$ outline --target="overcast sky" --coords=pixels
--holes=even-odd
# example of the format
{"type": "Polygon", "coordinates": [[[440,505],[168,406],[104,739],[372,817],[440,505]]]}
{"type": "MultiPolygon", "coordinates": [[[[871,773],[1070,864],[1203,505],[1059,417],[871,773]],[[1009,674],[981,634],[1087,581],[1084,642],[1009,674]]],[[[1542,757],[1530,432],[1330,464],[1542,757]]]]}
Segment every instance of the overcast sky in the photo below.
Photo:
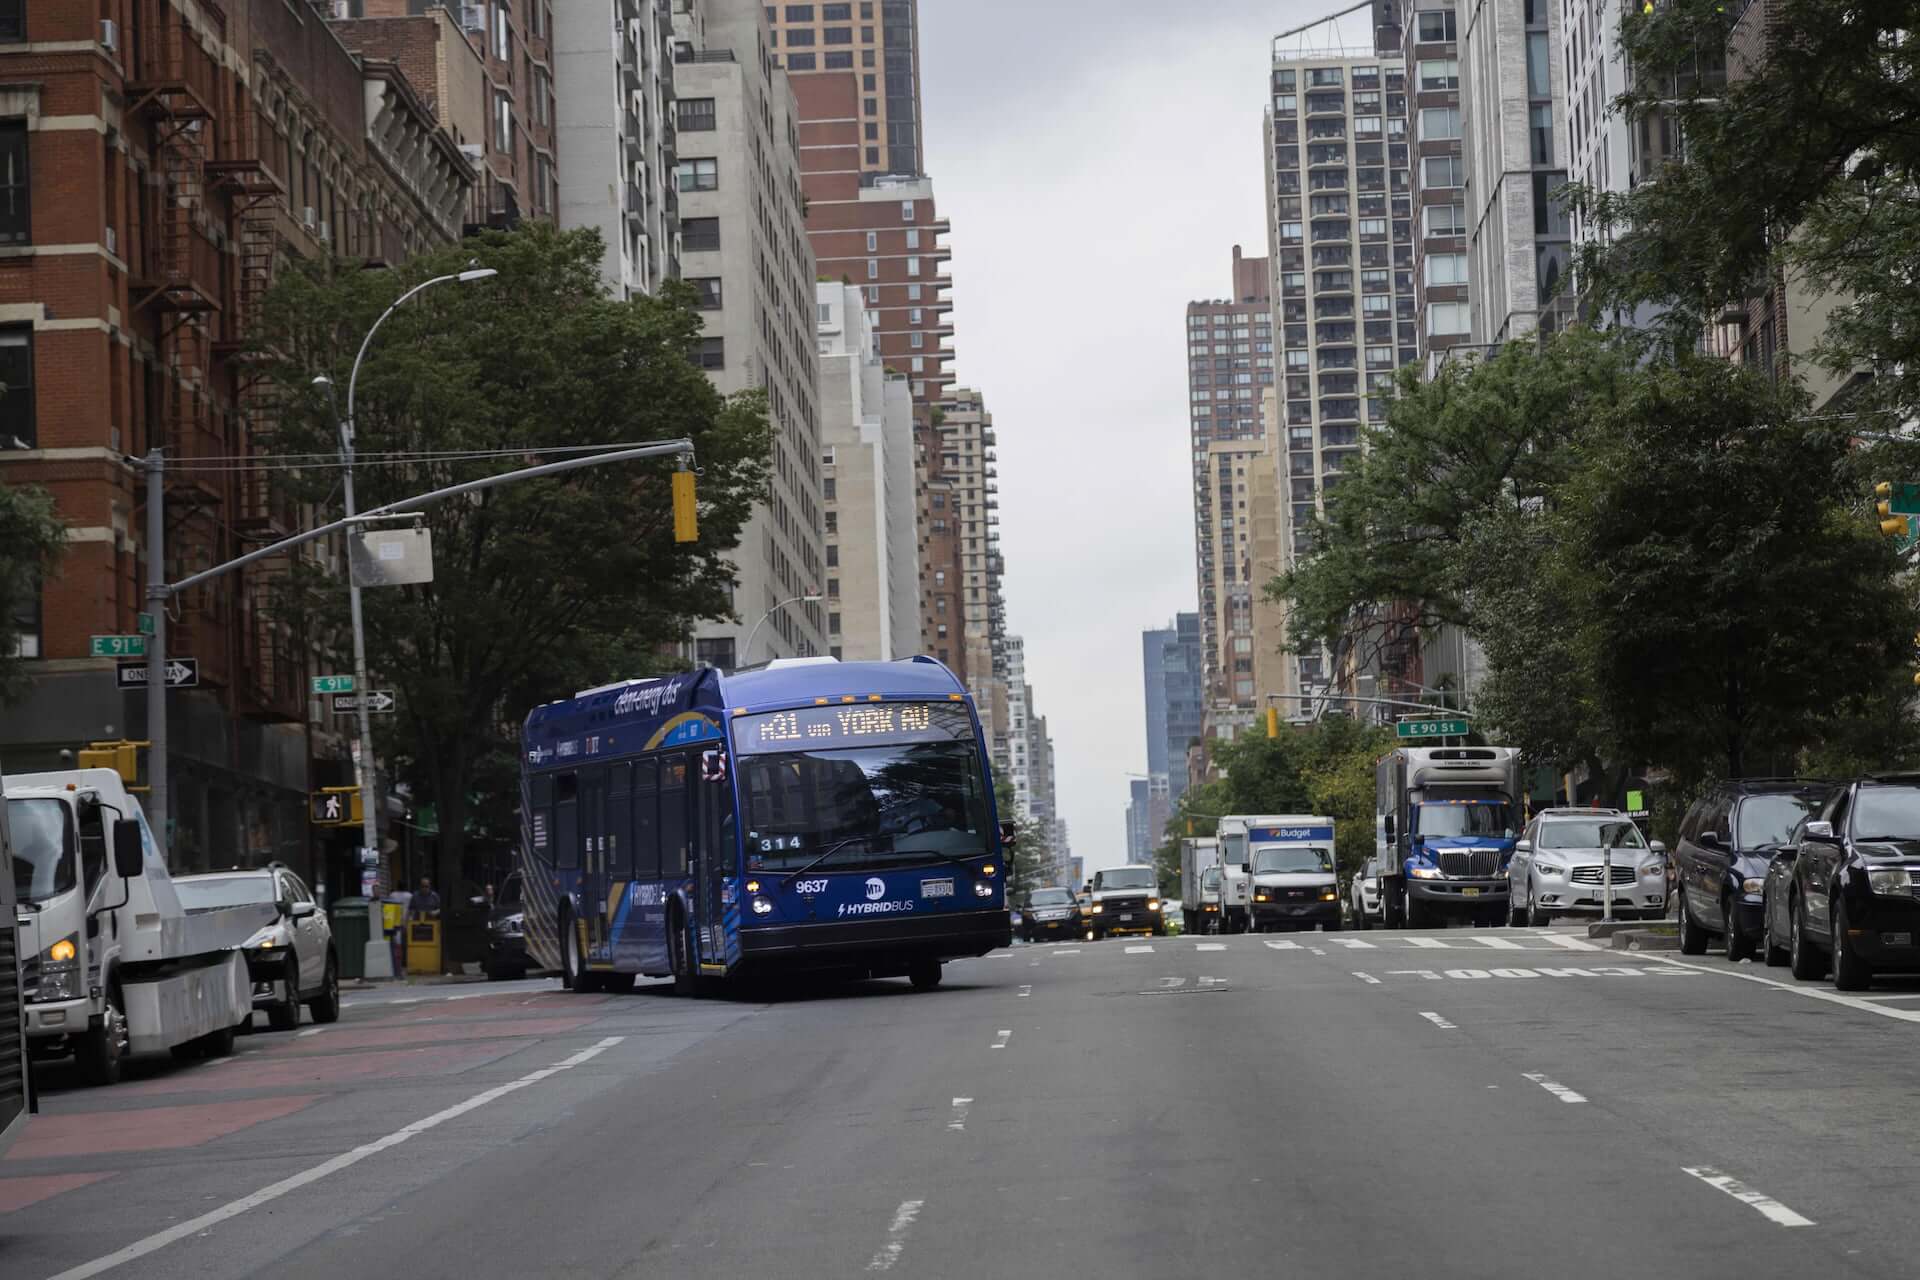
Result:
{"type": "Polygon", "coordinates": [[[960,385],[980,388],[997,427],[1009,630],[1025,637],[1028,678],[1056,745],[1058,804],[1089,871],[1124,861],[1128,773],[1146,770],[1141,632],[1196,606],[1185,374],[1184,304],[1229,294],[1232,245],[1266,254],[1261,123],[1271,37],[1338,4],[1215,0],[1203,5],[1146,0],[920,0],[926,159],[940,210],[951,222],[956,369],[960,385]]]}

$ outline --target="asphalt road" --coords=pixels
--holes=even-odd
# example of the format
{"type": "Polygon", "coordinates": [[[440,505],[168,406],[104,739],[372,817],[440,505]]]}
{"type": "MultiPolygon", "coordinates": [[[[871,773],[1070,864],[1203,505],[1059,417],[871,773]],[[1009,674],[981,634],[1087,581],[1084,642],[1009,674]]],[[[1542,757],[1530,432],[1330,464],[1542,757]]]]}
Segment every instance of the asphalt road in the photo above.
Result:
{"type": "Polygon", "coordinates": [[[0,1276],[189,1277],[849,1277],[887,1270],[901,1277],[1257,1275],[1517,1277],[1911,1276],[1920,1244],[1912,1099],[1920,1085],[1920,984],[1850,999],[1751,963],[1605,952],[1569,931],[1460,930],[1441,933],[1256,936],[1025,947],[949,966],[942,990],[918,995],[897,981],[688,1002],[651,988],[626,996],[571,996],[550,982],[404,989],[354,997],[336,1026],[246,1037],[230,1061],[146,1068],[114,1090],[88,1091],[51,1069],[43,1114],[0,1168],[0,1276]]]}

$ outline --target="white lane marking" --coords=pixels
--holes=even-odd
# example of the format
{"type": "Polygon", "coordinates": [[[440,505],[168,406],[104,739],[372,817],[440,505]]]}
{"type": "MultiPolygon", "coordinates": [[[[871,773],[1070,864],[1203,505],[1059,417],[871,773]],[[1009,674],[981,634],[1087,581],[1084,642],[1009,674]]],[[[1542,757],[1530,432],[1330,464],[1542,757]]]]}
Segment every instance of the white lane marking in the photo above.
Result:
{"type": "Polygon", "coordinates": [[[477,1094],[461,1102],[209,1212],[146,1237],[119,1250],[57,1274],[50,1280],[85,1280],[155,1252],[179,1240],[190,1237],[325,1178],[478,1108],[584,1063],[625,1040],[625,1036],[610,1036],[552,1065],[477,1094]]]}
{"type": "Polygon", "coordinates": [[[1264,946],[1276,950],[1298,950],[1302,949],[1299,943],[1291,941],[1266,940],[1264,946]]]}
{"type": "Polygon", "coordinates": [[[1524,1077],[1532,1081],[1551,1094],[1557,1097],[1564,1103],[1584,1103],[1588,1100],[1577,1092],[1539,1073],[1523,1073],[1524,1077]]]}
{"type": "Polygon", "coordinates": [[[1148,954],[1154,951],[1153,945],[1130,945],[1125,947],[1125,954],[1148,954]]]}
{"type": "MultiPolygon", "coordinates": [[[[1920,1010],[1901,1008],[1877,1003],[1872,999],[1849,995],[1807,985],[1784,982],[1723,967],[1701,965],[1681,960],[1663,959],[1660,964],[1763,984],[1814,999],[1862,1010],[1900,1021],[1920,1022],[1920,1010]]],[[[1660,969],[1649,969],[1645,972],[1660,972],[1660,969]]]]}
{"type": "Polygon", "coordinates": [[[964,1131],[966,1118],[973,1099],[969,1097],[956,1097],[951,1100],[954,1114],[946,1127],[952,1131],[964,1131]]]}
{"type": "Polygon", "coordinates": [[[385,1001],[384,1004],[395,1005],[409,1005],[421,1003],[425,1001],[426,997],[414,997],[412,998],[401,998],[385,1001]]]}
{"type": "Polygon", "coordinates": [[[1521,944],[1506,938],[1494,936],[1476,935],[1474,939],[1480,945],[1495,949],[1518,950],[1527,949],[1521,944]]]}
{"type": "Polygon", "coordinates": [[[306,1029],[298,1032],[295,1038],[305,1038],[317,1035],[328,1029],[325,1026],[306,1029]]]}
{"type": "Polygon", "coordinates": [[[1183,985],[1186,980],[1182,977],[1173,976],[1175,977],[1165,977],[1159,980],[1159,988],[1165,990],[1169,990],[1177,988],[1183,985]]]}
{"type": "Polygon", "coordinates": [[[1329,940],[1334,944],[1350,949],[1377,949],[1375,943],[1361,939],[1336,937],[1329,940]]]}
{"type": "Polygon", "coordinates": [[[889,1227],[888,1240],[872,1258],[866,1269],[870,1271],[887,1271],[893,1267],[903,1252],[907,1234],[924,1204],[924,1200],[907,1200],[900,1204],[889,1227]]]}
{"type": "Polygon", "coordinates": [[[1598,951],[1604,949],[1584,939],[1571,935],[1552,933],[1539,935],[1552,945],[1571,950],[1592,951],[1598,951]]]}
{"type": "Polygon", "coordinates": [[[1228,982],[1224,979],[1202,975],[1199,979],[1199,985],[1203,987],[1226,986],[1228,982]]]}
{"type": "Polygon", "coordinates": [[[1425,980],[1441,980],[1440,974],[1436,971],[1420,969],[1421,970],[1410,969],[1408,970],[1400,970],[1388,971],[1391,976],[1418,976],[1425,980]]]}
{"type": "Polygon", "coordinates": [[[1032,989],[1032,985],[1023,985],[1017,994],[1019,998],[1026,998],[1030,997],[1032,989]]]}
{"type": "Polygon", "coordinates": [[[1057,956],[1067,956],[1081,954],[1078,948],[1068,948],[1062,949],[1051,950],[1045,954],[1057,956]]]}
{"type": "Polygon", "coordinates": [[[1451,944],[1441,939],[1429,937],[1413,937],[1406,940],[1414,947],[1429,949],[1450,949],[1451,944]]]}
{"type": "Polygon", "coordinates": [[[996,1032],[997,1040],[990,1048],[995,1049],[1005,1049],[1012,1034],[1012,1029],[1000,1029],[996,1032]]]}
{"type": "Polygon", "coordinates": [[[1307,949],[1316,955],[1323,956],[1328,953],[1323,948],[1317,947],[1310,947],[1307,949]]]}
{"type": "Polygon", "coordinates": [[[1438,1013],[1431,1011],[1421,1011],[1420,1016],[1428,1020],[1441,1029],[1457,1029],[1455,1025],[1438,1013]]]}
{"type": "Polygon", "coordinates": [[[1812,1226],[1813,1222],[1770,1197],[1710,1167],[1683,1167],[1683,1171],[1751,1207],[1778,1225],[1789,1227],[1812,1226]]]}
{"type": "Polygon", "coordinates": [[[444,999],[449,1001],[479,998],[492,994],[491,992],[481,991],[480,992],[462,993],[445,996],[444,999]]]}
{"type": "Polygon", "coordinates": [[[1369,973],[1358,971],[1353,971],[1353,976],[1357,977],[1364,983],[1371,985],[1381,985],[1381,980],[1369,973]]]}
{"type": "Polygon", "coordinates": [[[1214,952],[1225,951],[1227,948],[1226,944],[1216,943],[1201,943],[1197,945],[1196,950],[1204,952],[1214,952]]]}

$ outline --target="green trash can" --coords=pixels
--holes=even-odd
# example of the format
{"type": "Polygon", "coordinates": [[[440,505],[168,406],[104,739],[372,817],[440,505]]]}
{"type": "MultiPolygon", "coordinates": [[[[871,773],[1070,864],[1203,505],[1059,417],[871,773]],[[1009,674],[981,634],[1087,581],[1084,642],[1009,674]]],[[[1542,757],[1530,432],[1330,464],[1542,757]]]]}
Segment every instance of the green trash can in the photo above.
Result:
{"type": "Polygon", "coordinates": [[[334,945],[339,961],[339,975],[345,979],[363,980],[366,976],[365,961],[365,947],[371,936],[369,914],[370,900],[364,897],[349,897],[336,900],[329,911],[334,945]]]}

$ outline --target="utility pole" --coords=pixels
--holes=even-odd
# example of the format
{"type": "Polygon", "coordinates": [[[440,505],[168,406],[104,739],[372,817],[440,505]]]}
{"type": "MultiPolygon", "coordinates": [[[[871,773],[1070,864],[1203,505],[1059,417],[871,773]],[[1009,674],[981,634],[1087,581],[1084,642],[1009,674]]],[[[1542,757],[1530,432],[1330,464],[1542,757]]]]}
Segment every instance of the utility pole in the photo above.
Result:
{"type": "Polygon", "coordinates": [[[148,814],[163,861],[170,866],[170,851],[167,711],[166,644],[170,592],[166,584],[164,497],[165,454],[157,446],[150,450],[141,464],[147,475],[146,541],[147,559],[146,601],[154,629],[147,642],[146,691],[149,748],[148,769],[148,814]]]}
{"type": "MultiPolygon", "coordinates": [[[[353,753],[363,809],[363,843],[378,865],[380,854],[375,793],[376,756],[373,750],[369,704],[371,690],[367,667],[361,589],[353,574],[351,551],[348,558],[350,616],[354,654],[354,669],[358,732],[353,753]]],[[[343,470],[343,491],[345,516],[350,523],[357,514],[354,486],[354,444],[350,417],[341,427],[343,470]]]]}

